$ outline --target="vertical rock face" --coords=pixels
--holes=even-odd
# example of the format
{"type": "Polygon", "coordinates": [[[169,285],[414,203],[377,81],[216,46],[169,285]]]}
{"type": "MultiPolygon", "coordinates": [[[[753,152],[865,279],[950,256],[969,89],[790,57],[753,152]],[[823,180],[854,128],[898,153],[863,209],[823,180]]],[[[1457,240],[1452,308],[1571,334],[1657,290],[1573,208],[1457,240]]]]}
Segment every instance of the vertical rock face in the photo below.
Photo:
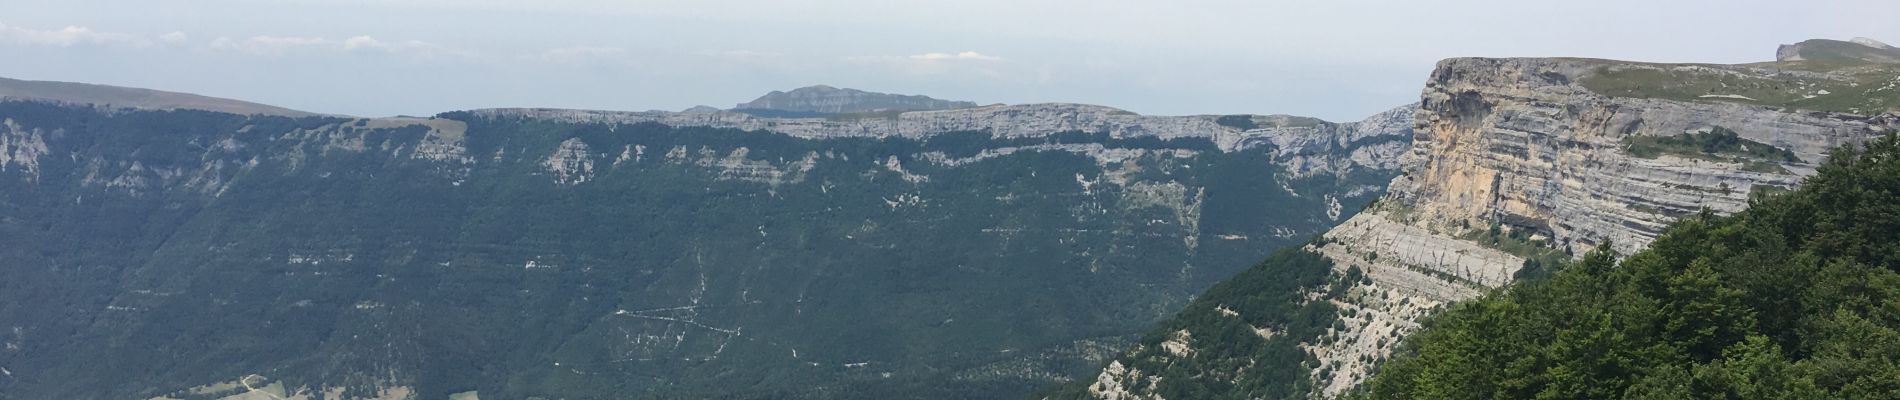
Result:
{"type": "MultiPolygon", "coordinates": [[[[1170,398],[1216,390],[1237,397],[1336,397],[1363,381],[1434,308],[1472,298],[1552,263],[1609,243],[1621,254],[1646,246],[1672,219],[1704,209],[1727,214],[1747,207],[1751,193],[1788,189],[1813,173],[1830,150],[1900,131],[1900,118],[1887,83],[1900,78],[1889,64],[1864,60],[1845,64],[1671,65],[1583,59],[1458,59],[1443,60],[1434,70],[1415,109],[1368,120],[1410,123],[1415,136],[1401,158],[1401,175],[1392,181],[1385,197],[1301,249],[1329,260],[1333,273],[1327,284],[1296,289],[1301,295],[1282,302],[1260,302],[1261,291],[1287,289],[1212,290],[1090,380],[1068,386],[1058,397],[1101,398],[1170,398]],[[1245,320],[1259,337],[1229,337],[1228,342],[1198,339],[1232,331],[1230,320],[1245,320]],[[1285,336],[1305,329],[1296,348],[1312,361],[1291,360],[1283,355],[1285,336]],[[1333,315],[1331,326],[1298,322],[1313,312],[1333,315]],[[1198,340],[1162,347],[1177,332],[1187,332],[1198,340]],[[1288,369],[1308,371],[1304,378],[1265,378],[1288,369]]],[[[1227,284],[1272,282],[1267,276],[1300,264],[1270,260],[1229,280],[1227,284]]]]}
{"type": "Polygon", "coordinates": [[[39,175],[39,158],[48,151],[43,134],[37,130],[29,130],[20,126],[11,119],[0,120],[0,171],[18,168],[24,175],[36,180],[39,175]]]}
{"type": "Polygon", "coordinates": [[[1770,188],[1787,189],[1812,172],[1830,149],[1894,131],[1894,117],[1801,111],[1721,101],[1692,102],[1603,96],[1573,84],[1602,65],[1593,61],[1533,59],[1455,59],[1442,62],[1424,91],[1413,147],[1405,159],[1405,174],[1393,184],[1393,195],[1416,208],[1431,223],[1482,226],[1495,222],[1550,236],[1556,246],[1585,250],[1609,240],[1624,254],[1646,244],[1675,216],[1707,208],[1724,214],[1745,208],[1749,192],[1770,188]],[[1718,128],[1735,132],[1740,139],[1788,150],[1795,159],[1767,160],[1709,157],[1699,154],[1661,154],[1644,158],[1631,153],[1637,138],[1669,137],[1718,128]]]}
{"type": "Polygon", "coordinates": [[[651,123],[682,127],[730,128],[772,132],[805,139],[824,139],[857,137],[923,139],[955,132],[982,132],[995,139],[1040,139],[1059,133],[1102,134],[1114,139],[1207,140],[1223,153],[1264,147],[1296,177],[1345,174],[1357,170],[1394,170],[1408,147],[1411,127],[1410,116],[1417,105],[1402,106],[1357,122],[1335,123],[1305,117],[1248,115],[1151,116],[1098,105],[1052,103],[1017,105],[997,105],[952,110],[903,112],[886,118],[772,118],[733,112],[691,113],[512,108],[472,110],[467,113],[481,118],[526,118],[568,123],[621,125],[651,123]],[[1251,121],[1243,126],[1220,122],[1237,118],[1251,121]]]}
{"type": "Polygon", "coordinates": [[[1428,82],[1415,118],[1415,140],[1384,200],[1324,235],[1327,243],[1312,248],[1333,260],[1335,270],[1363,269],[1371,289],[1391,291],[1381,302],[1346,300],[1366,322],[1348,324],[1312,352],[1331,371],[1329,376],[1314,375],[1320,395],[1338,395],[1356,384],[1416,326],[1419,304],[1432,306],[1470,298],[1511,281],[1528,259],[1550,256],[1558,248],[1577,253],[1608,243],[1625,255],[1648,244],[1673,218],[1706,209],[1723,214],[1744,209],[1752,192],[1791,188],[1813,172],[1829,150],[1896,132],[1900,117],[1892,112],[1870,115],[1793,109],[1753,104],[1757,101],[1711,94],[1698,101],[1608,96],[1584,85],[1606,71],[1647,70],[1670,72],[1686,69],[1738,79],[1778,79],[1781,72],[1738,66],[1660,65],[1572,59],[1464,59],[1441,61],[1428,82]],[[1712,132],[1733,132],[1736,141],[1757,150],[1754,156],[1667,147],[1712,132]],[[1365,330],[1383,326],[1399,327],[1370,336],[1365,330]],[[1504,245],[1513,241],[1554,249],[1504,245]]]}
{"type": "Polygon", "coordinates": [[[583,183],[594,176],[594,160],[591,153],[591,149],[579,138],[564,140],[560,145],[542,164],[555,178],[558,183],[569,185],[574,185],[583,183]]]}
{"type": "Polygon", "coordinates": [[[1408,104],[1372,116],[1360,121],[1338,124],[1323,123],[1310,126],[1279,127],[1259,129],[1262,133],[1243,139],[1242,146],[1269,142],[1279,155],[1287,160],[1288,168],[1296,173],[1315,174],[1341,171],[1359,167],[1382,169],[1397,169],[1402,156],[1409,148],[1410,142],[1393,133],[1411,133],[1413,116],[1418,104],[1408,104]]]}

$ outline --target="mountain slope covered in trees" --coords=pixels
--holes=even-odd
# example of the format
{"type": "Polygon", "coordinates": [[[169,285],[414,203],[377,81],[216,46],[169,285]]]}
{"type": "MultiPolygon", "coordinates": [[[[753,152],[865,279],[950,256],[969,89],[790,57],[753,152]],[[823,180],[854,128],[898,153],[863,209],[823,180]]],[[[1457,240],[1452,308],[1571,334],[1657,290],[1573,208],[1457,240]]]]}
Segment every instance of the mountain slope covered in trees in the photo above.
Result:
{"type": "MultiPolygon", "coordinates": [[[[218,397],[438,398],[474,391],[484,398],[775,398],[1014,397],[1090,368],[1198,292],[1269,253],[1333,224],[1376,196],[1392,171],[1337,163],[1293,171],[1293,161],[1351,154],[1352,148],[1273,143],[1278,131],[1248,132],[1261,142],[1224,150],[1205,137],[1122,135],[1099,131],[1031,131],[1004,138],[982,131],[926,132],[910,137],[801,138],[774,132],[661,124],[576,121],[455,111],[432,118],[368,119],[240,115],[188,110],[154,111],[10,100],[0,103],[0,388],[0,399],[218,397]]],[[[1350,145],[1394,147],[1404,132],[1384,132],[1350,145]]],[[[1331,144],[1335,139],[1307,126],[1304,131],[1331,144]]]]}
{"type": "Polygon", "coordinates": [[[1892,64],[1874,60],[1794,61],[1740,65],[1670,64],[1571,58],[1458,58],[1441,61],[1426,83],[1413,121],[1415,137],[1386,196],[1297,251],[1319,254],[1326,262],[1290,262],[1303,257],[1277,257],[1234,277],[1245,285],[1218,285],[1098,371],[1055,391],[1053,397],[1104,399],[1338,397],[1374,373],[1425,317],[1519,279],[1541,279],[1575,255],[1604,245],[1625,256],[1644,247],[1672,222],[1703,209],[1720,216],[1748,209],[1755,194],[1792,190],[1815,171],[1833,149],[1892,135],[1900,128],[1900,109],[1892,108],[1892,64]],[[1297,273],[1317,264],[1331,266],[1331,275],[1307,279],[1297,273]]]}
{"type": "Polygon", "coordinates": [[[1900,398],[1900,239],[1900,142],[1890,136],[1861,149],[1841,148],[1795,192],[1757,196],[1746,211],[1727,217],[1704,213],[1677,222],[1646,249],[1618,261],[1607,251],[1593,252],[1545,280],[1517,283],[1433,316],[1362,390],[1362,399],[1636,398],[1652,399],[1705,398],[1747,399],[1900,398]]]}

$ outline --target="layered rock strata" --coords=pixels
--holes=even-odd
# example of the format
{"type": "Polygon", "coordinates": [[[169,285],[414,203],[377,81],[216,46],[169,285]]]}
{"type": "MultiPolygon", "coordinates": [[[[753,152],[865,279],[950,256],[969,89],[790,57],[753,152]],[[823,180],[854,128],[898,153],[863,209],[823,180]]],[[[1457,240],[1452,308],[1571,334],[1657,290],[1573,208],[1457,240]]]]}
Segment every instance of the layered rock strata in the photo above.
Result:
{"type": "Polygon", "coordinates": [[[706,112],[684,113],[657,111],[636,112],[537,108],[487,109],[470,111],[479,117],[548,119],[562,122],[624,124],[655,123],[672,126],[728,128],[779,133],[800,138],[883,137],[922,138],[949,132],[986,132],[995,138],[1037,138],[1064,132],[1104,133],[1116,138],[1207,139],[1224,152],[1268,146],[1296,176],[1341,173],[1357,168],[1394,169],[1407,147],[1412,106],[1399,107],[1358,122],[1332,123],[1304,117],[1243,115],[1147,116],[1109,107],[1079,104],[1052,103],[1020,105],[997,105],[952,110],[903,112],[891,117],[846,118],[770,118],[735,112],[706,112]],[[1246,125],[1222,124],[1223,118],[1253,121],[1246,125]]]}
{"type": "Polygon", "coordinates": [[[1606,96],[1578,84],[1598,72],[1619,68],[1713,68],[1723,74],[1777,74],[1752,67],[1666,66],[1597,60],[1461,58],[1440,62],[1427,84],[1415,120],[1413,144],[1385,200],[1325,234],[1326,243],[1312,248],[1334,260],[1336,270],[1362,269],[1374,287],[1397,297],[1370,302],[1344,298],[1342,308],[1354,308],[1364,321],[1347,324],[1311,352],[1331,374],[1313,374],[1323,396],[1337,396],[1358,383],[1416,327],[1421,309],[1472,298],[1512,281],[1528,254],[1515,254],[1475,241],[1489,229],[1578,254],[1606,244],[1625,255],[1650,243],[1674,218],[1704,210],[1725,214],[1745,209],[1752,192],[1791,188],[1814,171],[1831,150],[1900,130],[1900,113],[1864,115],[1779,108],[1719,97],[1693,101],[1606,96]],[[1734,132],[1745,143],[1766,144],[1793,154],[1793,159],[1766,160],[1666,152],[1644,157],[1634,150],[1642,137],[1661,138],[1708,132],[1717,128],[1734,132]]]}

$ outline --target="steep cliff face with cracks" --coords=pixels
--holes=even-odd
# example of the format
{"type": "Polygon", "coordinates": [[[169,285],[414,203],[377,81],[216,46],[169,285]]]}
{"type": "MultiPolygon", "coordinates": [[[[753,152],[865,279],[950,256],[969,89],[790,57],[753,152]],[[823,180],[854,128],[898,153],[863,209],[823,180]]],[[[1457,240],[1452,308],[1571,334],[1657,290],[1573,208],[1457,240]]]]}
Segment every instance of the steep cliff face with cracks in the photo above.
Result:
{"type": "Polygon", "coordinates": [[[1401,301],[1360,302],[1344,299],[1353,307],[1369,309],[1370,322],[1348,324],[1313,352],[1331,376],[1319,380],[1322,395],[1338,395],[1364,379],[1416,324],[1420,308],[1471,298],[1512,281],[1529,258],[1560,250],[1577,254],[1607,243],[1624,255],[1649,244],[1671,220],[1706,209],[1726,215],[1746,208],[1750,193],[1790,189],[1813,171],[1831,149],[1894,133],[1900,126],[1900,115],[1890,111],[1869,115],[1777,107],[1715,94],[1695,101],[1605,95],[1587,87],[1603,74],[1634,69],[1664,71],[1683,70],[1740,81],[1768,81],[1808,75],[1764,66],[1663,65],[1577,59],[1499,59],[1465,58],[1442,61],[1429,79],[1414,120],[1416,136],[1386,199],[1325,234],[1325,244],[1312,247],[1333,260],[1336,270],[1362,269],[1373,287],[1388,290],[1401,301]]]}
{"type": "MultiPolygon", "coordinates": [[[[1058,397],[1161,398],[1223,394],[1238,398],[1295,394],[1333,398],[1363,381],[1435,308],[1475,297],[1549,265],[1606,244],[1624,255],[1646,245],[1673,219],[1705,210],[1726,214],[1745,209],[1752,193],[1790,189],[1811,174],[1831,149],[1894,133],[1900,126],[1892,93],[1881,83],[1894,78],[1893,65],[1871,61],[1843,64],[1794,62],[1742,65],[1660,64],[1584,59],[1513,59],[1463,58],[1442,61],[1433,72],[1410,119],[1414,136],[1386,196],[1303,248],[1330,261],[1330,284],[1301,286],[1293,304],[1259,303],[1248,295],[1209,293],[1093,378],[1067,387],[1058,397]],[[1241,319],[1260,335],[1232,338],[1236,343],[1202,339],[1241,319]],[[1264,382],[1259,375],[1288,368],[1308,371],[1298,382],[1264,382]],[[1320,330],[1284,345],[1304,353],[1300,357],[1276,356],[1276,346],[1301,329],[1320,330]],[[1332,324],[1300,322],[1312,313],[1332,313],[1332,324]]],[[[1287,266],[1270,261],[1229,281],[1247,281],[1287,266]]]]}

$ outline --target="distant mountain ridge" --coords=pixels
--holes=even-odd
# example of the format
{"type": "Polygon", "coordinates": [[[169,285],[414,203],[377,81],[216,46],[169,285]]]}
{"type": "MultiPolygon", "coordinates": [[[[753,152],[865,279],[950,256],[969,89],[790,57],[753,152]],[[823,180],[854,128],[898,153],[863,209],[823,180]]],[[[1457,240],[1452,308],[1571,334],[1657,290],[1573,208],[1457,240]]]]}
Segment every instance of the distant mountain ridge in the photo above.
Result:
{"type": "Polygon", "coordinates": [[[791,112],[836,114],[902,110],[910,111],[955,109],[976,107],[977,103],[966,101],[943,100],[921,95],[907,95],[871,92],[847,88],[840,88],[824,85],[814,85],[788,91],[772,91],[752,101],[736,105],[734,110],[765,110],[791,112]]]}
{"type": "Polygon", "coordinates": [[[67,96],[60,100],[0,98],[0,259],[17,266],[0,272],[0,400],[39,398],[242,399],[247,398],[864,398],[1012,398],[1091,370],[1204,288],[1277,249],[1329,228],[1382,195],[1412,137],[1408,106],[1354,123],[1278,115],[1146,116],[1110,107],[1076,104],[997,105],[946,110],[833,113],[791,118],[697,107],[682,112],[498,109],[447,112],[427,118],[287,117],[204,111],[202,104],[67,96]]]}
{"type": "Polygon", "coordinates": [[[194,109],[222,112],[244,115],[267,115],[296,117],[315,116],[320,114],[251,102],[168,91],[71,82],[23,80],[0,78],[0,98],[10,98],[155,110],[194,109]]]}
{"type": "Polygon", "coordinates": [[[1090,132],[1126,139],[1139,138],[1166,140],[1207,140],[1224,153],[1264,147],[1275,154],[1275,162],[1299,177],[1343,174],[1359,168],[1392,169],[1409,144],[1410,112],[1416,106],[1405,106],[1377,114],[1363,121],[1335,123],[1308,117],[1277,115],[1217,115],[1161,116],[1143,115],[1111,107],[1068,103],[997,105],[938,111],[891,112],[874,115],[832,115],[825,117],[786,117],[747,112],[712,112],[620,111],[530,108],[470,109],[469,114],[489,118],[519,118],[575,123],[637,124],[652,123],[678,127],[709,127],[771,132],[806,139],[825,139],[858,137],[923,139],[961,132],[982,132],[996,139],[1037,139],[1064,132],[1090,132]]]}
{"type": "Polygon", "coordinates": [[[1900,50],[1888,44],[1869,38],[1855,38],[1847,41],[1824,39],[1813,39],[1793,44],[1780,46],[1777,50],[1777,61],[1838,61],[1886,63],[1900,63],[1900,50]]]}

